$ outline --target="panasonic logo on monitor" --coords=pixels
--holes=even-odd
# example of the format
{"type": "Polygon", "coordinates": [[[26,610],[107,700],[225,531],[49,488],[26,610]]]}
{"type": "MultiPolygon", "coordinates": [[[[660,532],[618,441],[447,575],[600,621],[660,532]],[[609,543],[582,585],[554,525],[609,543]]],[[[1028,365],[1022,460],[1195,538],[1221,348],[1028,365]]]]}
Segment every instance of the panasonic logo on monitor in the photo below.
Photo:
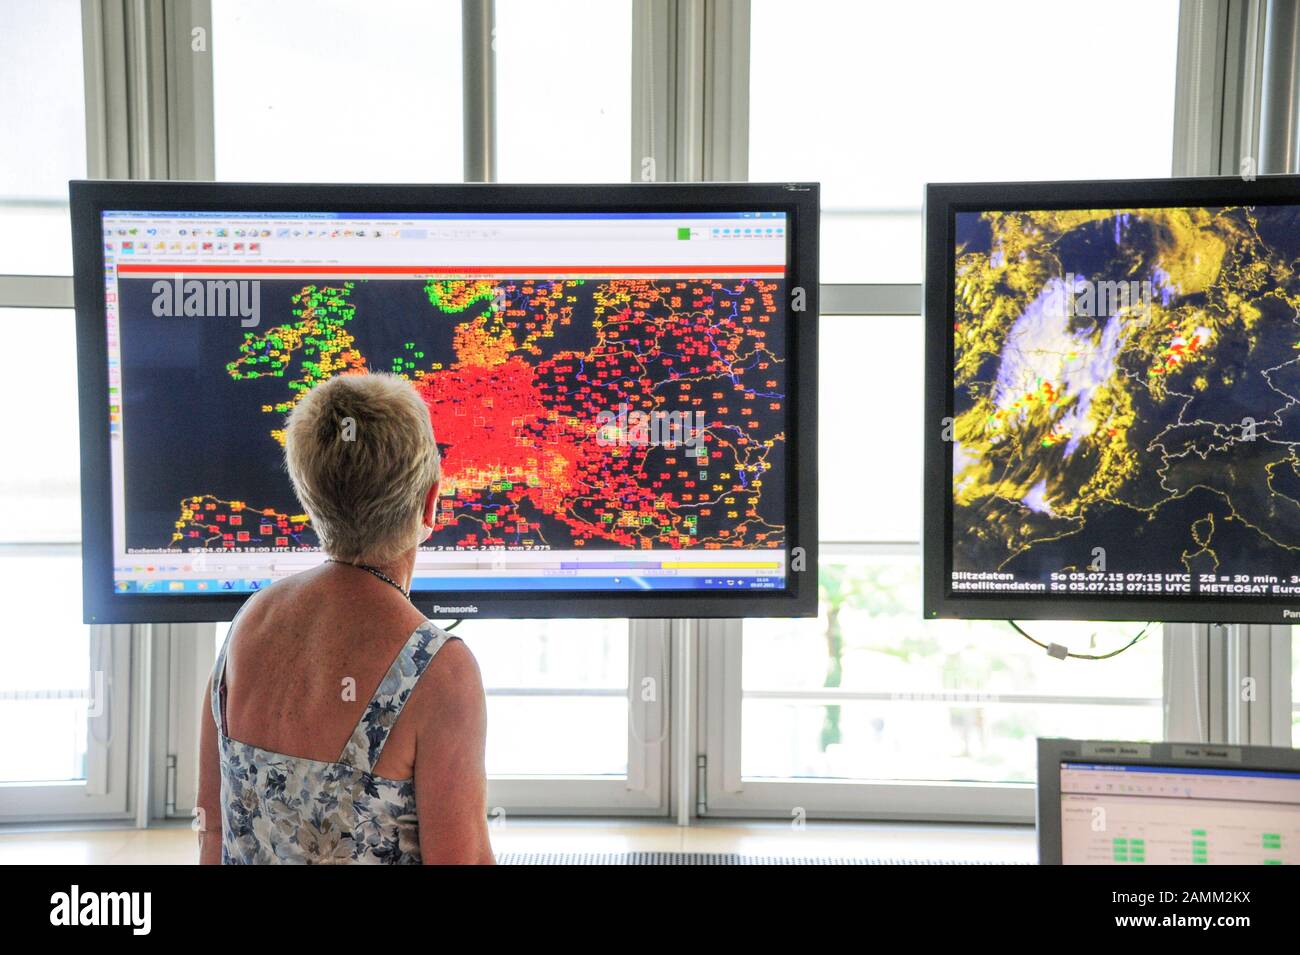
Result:
{"type": "Polygon", "coordinates": [[[1293,619],[1300,618],[1300,611],[1296,611],[1288,609],[1283,609],[1282,614],[1284,619],[1293,619]]]}
{"type": "Polygon", "coordinates": [[[432,608],[432,613],[453,615],[462,614],[475,614],[479,612],[477,605],[455,606],[443,606],[435,604],[432,608]]]}

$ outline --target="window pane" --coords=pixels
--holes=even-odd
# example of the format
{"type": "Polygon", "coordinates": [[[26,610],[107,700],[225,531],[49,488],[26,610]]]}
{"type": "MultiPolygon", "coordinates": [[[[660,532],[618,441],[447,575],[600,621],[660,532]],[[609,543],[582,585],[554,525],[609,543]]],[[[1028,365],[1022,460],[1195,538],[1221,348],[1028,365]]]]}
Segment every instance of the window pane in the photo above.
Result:
{"type": "MultiPolygon", "coordinates": [[[[5,415],[5,443],[15,454],[8,467],[0,468],[0,542],[67,542],[80,540],[79,448],[74,317],[71,310],[0,308],[0,329],[8,355],[23,356],[23,360],[12,362],[0,379],[0,406],[12,409],[27,409],[31,412],[5,415]]],[[[105,395],[105,428],[107,424],[107,399],[105,395]]],[[[79,577],[75,588],[80,592],[79,577]]]]}
{"type": "Polygon", "coordinates": [[[926,181],[1166,177],[1171,171],[1178,0],[1095,0],[1085,7],[1034,0],[1003,0],[997,4],[946,0],[908,4],[878,4],[807,0],[794,17],[782,0],[754,0],[752,11],[750,178],[755,181],[820,180],[824,217],[822,281],[913,282],[921,280],[920,210],[926,181]],[[1141,37],[1139,56],[1131,43],[1116,41],[1118,37],[1141,37]]]}
{"type": "MultiPolygon", "coordinates": [[[[459,626],[454,634],[463,638],[477,659],[488,696],[488,740],[487,767],[489,775],[626,775],[628,758],[628,622],[624,620],[472,620],[459,626]]],[[[218,652],[228,632],[228,624],[218,624],[215,640],[218,652]]]]}
{"type": "Polygon", "coordinates": [[[462,175],[460,3],[456,0],[373,0],[362,5],[351,0],[214,0],[212,7],[216,173],[219,179],[254,181],[460,182],[462,175]]]}
{"type": "Polygon", "coordinates": [[[0,219],[0,274],[72,274],[67,180],[86,177],[86,152],[80,4],[77,0],[9,0],[4,8],[4,26],[0,33],[0,89],[9,92],[0,101],[0,219]]]}
{"type": "Polygon", "coordinates": [[[503,182],[626,182],[630,177],[632,0],[497,0],[494,37],[497,67],[498,179],[503,182]]]}
{"type": "MultiPolygon", "coordinates": [[[[0,642],[0,783],[80,780],[86,777],[88,710],[91,693],[89,628],[81,623],[81,565],[78,557],[6,553],[0,557],[0,603],[6,610],[6,632],[0,642]]],[[[106,683],[101,679],[94,684],[99,694],[106,683]]]]}
{"type": "Polygon", "coordinates": [[[470,620],[455,631],[472,648],[482,671],[489,704],[488,769],[489,775],[626,775],[628,756],[628,623],[624,620],[470,620]]]}
{"type": "MultiPolygon", "coordinates": [[[[1055,660],[1000,622],[922,621],[920,603],[920,561],[914,557],[844,557],[824,559],[821,568],[821,615],[814,621],[747,620],[743,653],[742,772],[743,776],[928,780],[1034,781],[1037,736],[1158,740],[1162,733],[1162,659],[1158,626],[1130,650],[1109,661],[1055,660]],[[850,699],[818,700],[832,689],[851,695],[850,699]]],[[[1075,624],[1035,622],[1023,625],[1038,641],[1063,643],[1076,653],[1101,653],[1124,646],[1144,625],[1127,623],[1075,624]]]]}
{"type": "Polygon", "coordinates": [[[822,316],[819,326],[819,534],[823,540],[920,542],[922,454],[922,409],[919,397],[923,371],[923,346],[921,320],[919,316],[822,316]]]}

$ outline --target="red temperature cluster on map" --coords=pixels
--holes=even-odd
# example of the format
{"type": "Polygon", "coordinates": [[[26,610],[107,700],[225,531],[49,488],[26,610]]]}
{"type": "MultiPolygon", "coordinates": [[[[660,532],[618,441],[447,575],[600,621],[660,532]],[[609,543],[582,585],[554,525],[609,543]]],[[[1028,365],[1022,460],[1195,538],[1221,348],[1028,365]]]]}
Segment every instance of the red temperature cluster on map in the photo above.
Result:
{"type": "Polygon", "coordinates": [[[771,473],[782,464],[785,436],[785,379],[779,281],[762,279],[436,280],[423,284],[432,323],[453,322],[449,349],[436,350],[420,332],[421,318],[388,366],[365,347],[365,310],[354,302],[356,282],[304,287],[291,297],[294,321],[245,337],[240,357],[227,366],[232,379],[283,377],[290,394],[262,411],[283,415],[311,387],[329,377],[379,367],[407,376],[427,404],[444,461],[439,526],[428,546],[453,549],[607,547],[630,548],[779,548],[784,542],[782,483],[771,473]],[[637,426],[658,418],[688,425],[682,429],[637,426]]]}
{"type": "MultiPolygon", "coordinates": [[[[755,409],[767,420],[782,407],[780,360],[767,349],[776,284],[757,282],[623,280],[602,284],[597,294],[596,344],[585,351],[565,351],[534,362],[492,346],[501,338],[485,331],[480,348],[461,338],[460,361],[447,370],[418,377],[415,385],[429,405],[436,436],[445,453],[443,523],[461,529],[455,540],[459,546],[546,545],[544,530],[529,514],[537,510],[566,524],[576,545],[595,540],[623,547],[779,546],[782,528],[765,523],[759,513],[764,474],[783,432],[765,433],[755,409]],[[702,425],[690,446],[647,445],[620,431],[602,430],[598,419],[612,410],[700,414],[702,425]]],[[[507,317],[501,335],[515,333],[507,317]]]]}

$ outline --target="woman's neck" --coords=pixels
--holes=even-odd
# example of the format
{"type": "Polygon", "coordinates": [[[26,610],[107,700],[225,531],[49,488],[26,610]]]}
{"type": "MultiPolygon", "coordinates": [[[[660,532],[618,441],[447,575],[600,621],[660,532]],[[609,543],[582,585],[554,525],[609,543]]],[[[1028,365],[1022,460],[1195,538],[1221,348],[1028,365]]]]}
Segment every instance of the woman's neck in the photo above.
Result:
{"type": "Polygon", "coordinates": [[[374,568],[400,584],[403,589],[409,592],[412,580],[417,548],[411,548],[410,550],[389,561],[382,563],[364,560],[357,560],[356,564],[374,568]]]}

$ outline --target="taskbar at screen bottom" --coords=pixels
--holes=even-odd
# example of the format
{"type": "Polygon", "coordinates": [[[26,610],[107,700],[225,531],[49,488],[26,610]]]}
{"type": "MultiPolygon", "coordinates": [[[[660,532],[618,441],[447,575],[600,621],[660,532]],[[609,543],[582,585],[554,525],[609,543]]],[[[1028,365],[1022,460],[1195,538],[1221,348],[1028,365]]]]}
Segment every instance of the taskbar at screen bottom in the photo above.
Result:
{"type": "MultiPolygon", "coordinates": [[[[618,578],[577,577],[515,577],[447,578],[415,577],[411,586],[412,593],[563,591],[634,592],[643,591],[783,590],[788,586],[784,577],[649,577],[626,576],[618,578]]],[[[271,578],[239,578],[235,579],[142,579],[117,580],[114,590],[121,594],[145,594],[153,596],[184,595],[190,596],[214,593],[248,594],[268,587],[275,581],[271,578]]]]}

